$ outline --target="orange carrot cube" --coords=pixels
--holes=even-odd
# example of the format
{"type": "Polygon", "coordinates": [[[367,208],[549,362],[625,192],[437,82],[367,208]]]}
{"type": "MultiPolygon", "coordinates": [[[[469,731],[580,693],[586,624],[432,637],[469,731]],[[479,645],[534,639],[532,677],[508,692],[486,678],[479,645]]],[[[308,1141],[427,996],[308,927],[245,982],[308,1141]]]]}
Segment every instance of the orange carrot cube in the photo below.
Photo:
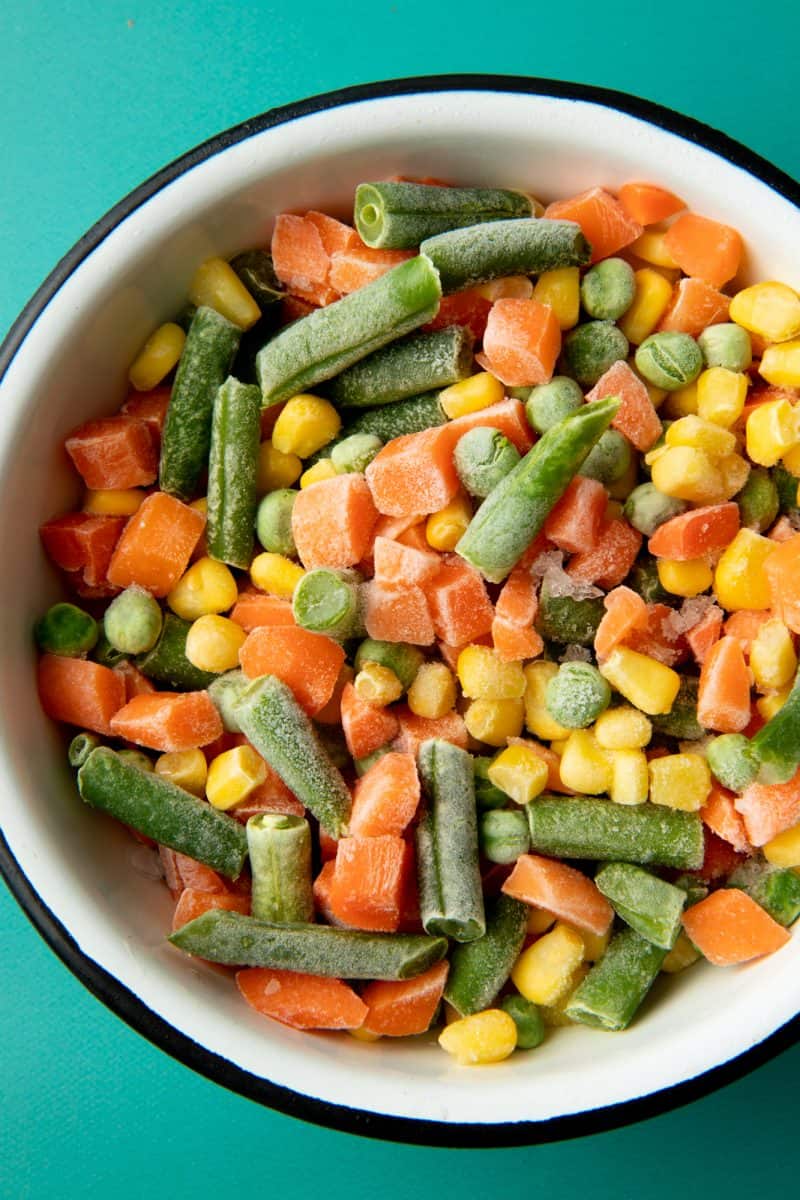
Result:
{"type": "Polygon", "coordinates": [[[613,519],[604,525],[595,545],[591,550],[578,553],[571,558],[567,570],[574,579],[589,583],[597,584],[606,589],[614,588],[624,580],[632,568],[642,543],[642,535],[623,519],[613,519]]]}
{"type": "Polygon", "coordinates": [[[242,670],[250,678],[273,674],[290,688],[301,707],[311,716],[324,708],[334,691],[345,656],[343,648],[329,637],[294,626],[260,626],[250,632],[239,653],[242,670]]]}
{"type": "Polygon", "coordinates": [[[341,705],[341,721],[348,749],[352,757],[356,759],[364,758],[391,742],[398,734],[400,727],[394,711],[372,705],[360,698],[352,684],[347,682],[342,692],[341,705]]]}
{"type": "Polygon", "coordinates": [[[656,223],[676,214],[686,207],[685,202],[673,193],[661,187],[647,182],[631,181],[621,186],[618,191],[618,198],[624,210],[631,219],[644,226],[656,223]]]}
{"type": "Polygon", "coordinates": [[[355,836],[372,837],[386,835],[401,836],[414,817],[419,803],[420,785],[414,757],[409,753],[391,752],[378,759],[356,783],[354,798],[349,824],[350,833],[355,836]]]}
{"type": "Polygon", "coordinates": [[[780,925],[743,890],[722,888],[688,909],[682,917],[684,929],[691,940],[708,960],[715,965],[724,966],[738,964],[773,952],[790,940],[790,933],[780,925]]]}
{"type": "Polygon", "coordinates": [[[595,652],[598,659],[607,658],[617,645],[624,643],[633,631],[646,629],[648,621],[647,607],[641,596],[628,587],[619,586],[609,591],[604,600],[605,613],[596,631],[594,643],[595,652]]]}
{"type": "Polygon", "coordinates": [[[735,808],[734,795],[715,781],[712,781],[711,790],[700,813],[702,820],[709,829],[740,852],[749,853],[753,849],[750,845],[742,816],[735,808]]]}
{"type": "Polygon", "coordinates": [[[736,275],[741,262],[743,247],[741,236],[735,228],[688,211],[678,218],[666,233],[664,241],[665,248],[686,275],[698,277],[716,287],[720,287],[736,275]]]}
{"type": "Polygon", "coordinates": [[[453,462],[453,435],[449,426],[445,425],[395,438],[382,448],[366,469],[365,476],[378,512],[398,517],[437,512],[457,494],[460,484],[453,462]]]}
{"type": "Polygon", "coordinates": [[[723,733],[742,732],[750,722],[750,676],[740,644],[736,638],[723,637],[712,645],[706,656],[701,669],[698,692],[697,709],[698,722],[706,728],[723,733]]]}
{"type": "Polygon", "coordinates": [[[372,531],[378,515],[370,490],[363,476],[351,473],[322,480],[298,492],[292,511],[292,530],[299,557],[307,569],[326,566],[344,568],[353,566],[361,561],[369,549],[372,531]]]}
{"type": "Polygon", "coordinates": [[[741,814],[749,842],[756,847],[762,846],[784,831],[800,823],[800,770],[787,783],[767,785],[755,783],[748,786],[740,796],[735,797],[734,803],[737,811],[741,814]]]}
{"type": "Polygon", "coordinates": [[[620,407],[611,423],[612,427],[622,433],[641,452],[649,450],[662,434],[662,425],[645,385],[623,360],[613,364],[603,375],[585,398],[590,402],[616,395],[621,401],[620,407]]]}
{"type": "Polygon", "coordinates": [[[411,979],[399,981],[372,981],[362,990],[361,999],[367,1005],[368,1011],[362,1028],[373,1034],[392,1037],[411,1036],[425,1032],[429,1027],[441,999],[448,974],[449,964],[443,960],[411,979]]]}
{"type": "Polygon", "coordinates": [[[131,416],[119,415],[86,422],[67,437],[64,446],[87,487],[94,490],[135,488],[150,485],[156,480],[158,472],[156,447],[148,424],[131,416]]]}
{"type": "Polygon", "coordinates": [[[728,546],[738,532],[740,524],[740,510],[735,502],[704,506],[687,511],[662,523],[649,539],[648,550],[652,555],[674,561],[686,561],[699,558],[722,550],[728,546]]]}
{"type": "Polygon", "coordinates": [[[432,552],[422,552],[385,537],[375,537],[373,548],[373,556],[375,580],[378,584],[399,587],[423,586],[438,572],[440,565],[438,555],[432,552]]]}
{"type": "Polygon", "coordinates": [[[155,492],[145,499],[135,514],[129,519],[115,548],[108,570],[108,581],[122,588],[137,585],[159,597],[167,595],[187,568],[192,553],[204,529],[206,517],[201,513],[164,492],[155,492]]]}
{"type": "Polygon", "coordinates": [[[637,239],[643,231],[641,224],[628,215],[620,202],[608,192],[599,187],[594,187],[573,197],[554,202],[546,208],[544,216],[549,219],[574,221],[579,224],[592,249],[591,261],[595,262],[614,254],[637,239]]]}
{"type": "Polygon", "coordinates": [[[362,590],[364,609],[364,621],[368,636],[378,640],[396,642],[405,642],[416,645],[431,645],[435,639],[434,626],[425,594],[420,587],[413,585],[404,588],[386,585],[374,580],[365,584],[362,590]]]}
{"type": "Polygon", "coordinates": [[[341,980],[285,970],[258,967],[241,969],[236,975],[237,986],[247,1003],[258,1012],[293,1028],[302,1030],[315,1029],[345,1030],[359,1028],[367,1016],[368,1008],[354,991],[341,980]]]}
{"type": "Polygon", "coordinates": [[[96,516],[84,513],[70,513],[49,520],[40,527],[40,535],[45,551],[56,566],[68,572],[82,572],[83,580],[88,587],[101,586],[106,583],[108,568],[115,548],[128,519],[122,516],[96,516]]]}
{"type": "Polygon", "coordinates": [[[502,891],[529,905],[543,909],[576,926],[601,936],[608,932],[614,917],[614,910],[593,881],[576,869],[557,861],[533,854],[524,854],[518,858],[510,875],[502,887],[502,891]]]}
{"type": "Polygon", "coordinates": [[[339,840],[329,899],[332,911],[338,918],[354,928],[387,932],[397,931],[400,922],[406,878],[413,869],[413,848],[400,837],[384,835],[377,837],[346,837],[339,840]]]}
{"type": "Polygon", "coordinates": [[[248,632],[262,626],[294,626],[295,622],[291,602],[287,600],[260,592],[242,592],[228,617],[248,632]]]}
{"type": "Polygon", "coordinates": [[[685,278],[678,281],[673,292],[673,297],[658,325],[658,331],[684,332],[696,338],[709,325],[727,322],[731,299],[700,278],[685,278]]]}
{"type": "Polygon", "coordinates": [[[456,555],[446,556],[438,574],[426,589],[436,635],[447,644],[454,645],[466,644],[491,631],[494,611],[483,581],[479,573],[456,555]]]}
{"type": "Polygon", "coordinates": [[[161,752],[176,752],[204,746],[218,738],[223,731],[220,716],[206,691],[197,692],[141,694],[130,700],[114,714],[110,721],[111,732],[118,737],[161,752]]]}
{"type": "Polygon", "coordinates": [[[105,666],[83,659],[47,654],[39,659],[37,679],[40,702],[47,715],[55,720],[107,735],[112,733],[112,718],[125,704],[125,683],[121,676],[105,666]]]}
{"type": "Polygon", "coordinates": [[[777,545],[775,549],[764,562],[764,570],[767,580],[772,603],[773,614],[781,619],[794,633],[800,633],[800,533],[777,545]]]}
{"type": "Polygon", "coordinates": [[[545,535],[554,545],[568,553],[589,552],[597,543],[603,526],[608,500],[608,495],[603,485],[594,479],[576,474],[549,514],[543,527],[545,535]]]}
{"type": "Polygon", "coordinates": [[[495,376],[508,386],[532,386],[548,382],[552,376],[556,361],[561,349],[561,333],[558,321],[550,307],[534,299],[517,299],[507,298],[495,301],[489,314],[483,341],[483,353],[478,360],[495,376]]]}
{"type": "Polygon", "coordinates": [[[250,911],[250,902],[248,897],[229,893],[209,892],[186,887],[180,895],[172,918],[172,932],[176,931],[189,922],[209,911],[216,909],[222,909],[248,915],[250,911]]]}
{"type": "Polygon", "coordinates": [[[416,758],[419,748],[424,741],[435,738],[450,742],[463,749],[467,749],[468,737],[466,727],[460,714],[454,710],[439,718],[426,718],[417,716],[404,705],[395,707],[394,712],[399,725],[399,732],[393,741],[393,748],[416,758]]]}

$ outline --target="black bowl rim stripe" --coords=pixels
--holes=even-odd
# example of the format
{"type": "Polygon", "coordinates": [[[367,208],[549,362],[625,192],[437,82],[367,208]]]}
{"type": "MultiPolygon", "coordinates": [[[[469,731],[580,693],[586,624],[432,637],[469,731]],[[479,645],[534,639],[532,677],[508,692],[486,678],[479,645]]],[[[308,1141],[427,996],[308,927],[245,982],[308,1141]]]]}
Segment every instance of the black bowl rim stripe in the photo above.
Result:
{"type": "MultiPolygon", "coordinates": [[[[142,1036],[185,1065],[226,1088],[291,1117],[347,1133],[389,1141],[438,1147],[484,1149],[542,1144],[605,1132],[661,1115],[738,1080],[800,1041],[800,1016],[796,1016],[764,1040],[734,1058],[691,1079],[630,1101],[548,1120],[500,1124],[459,1124],[382,1115],[309,1097],[254,1075],[198,1044],[174,1028],[85,953],[31,885],[0,832],[0,873],[28,918],[54,952],[89,991],[142,1036]]],[[[75,243],[31,297],[0,346],[0,380],[26,336],[51,299],[79,265],[127,217],[160,190],[199,163],[256,134],[306,116],[363,101],[416,94],[479,91],[532,95],[593,103],[639,119],[707,149],[762,181],[794,204],[800,207],[800,184],[777,167],[722,132],[660,104],[609,88],[533,77],[484,74],[441,74],[373,82],[334,90],[264,112],[209,139],[165,166],[119,201],[75,243]]]]}

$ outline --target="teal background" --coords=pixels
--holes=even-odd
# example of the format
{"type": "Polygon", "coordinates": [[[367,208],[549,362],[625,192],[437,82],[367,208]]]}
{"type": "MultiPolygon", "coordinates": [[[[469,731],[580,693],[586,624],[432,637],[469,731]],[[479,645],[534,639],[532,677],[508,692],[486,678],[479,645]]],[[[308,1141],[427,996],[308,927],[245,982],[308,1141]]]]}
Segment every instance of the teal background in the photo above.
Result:
{"type": "MultiPolygon", "coordinates": [[[[4,152],[0,178],[0,334],[61,255],[106,209],[148,175],[193,144],[259,111],[328,89],[387,77],[450,71],[483,71],[541,75],[624,89],[691,114],[737,138],[795,177],[800,177],[800,143],[797,138],[796,3],[774,0],[760,29],[750,4],[673,0],[657,17],[644,5],[503,3],[355,0],[347,8],[305,0],[302,4],[59,0],[25,0],[0,11],[0,122],[4,152]]],[[[547,1196],[704,1196],[723,1189],[728,1200],[773,1192],[796,1181],[788,1144],[795,1139],[800,1046],[704,1101],[634,1127],[574,1142],[535,1148],[469,1153],[391,1146],[321,1130],[269,1112],[192,1074],[132,1032],[85,991],[40,940],[5,890],[0,888],[0,1196],[23,1200],[82,1197],[105,1187],[116,1199],[269,1192],[289,1199],[321,1192],[333,1200],[367,1188],[387,1200],[404,1195],[448,1197],[466,1193],[475,1196],[538,1191],[547,1196]]]]}

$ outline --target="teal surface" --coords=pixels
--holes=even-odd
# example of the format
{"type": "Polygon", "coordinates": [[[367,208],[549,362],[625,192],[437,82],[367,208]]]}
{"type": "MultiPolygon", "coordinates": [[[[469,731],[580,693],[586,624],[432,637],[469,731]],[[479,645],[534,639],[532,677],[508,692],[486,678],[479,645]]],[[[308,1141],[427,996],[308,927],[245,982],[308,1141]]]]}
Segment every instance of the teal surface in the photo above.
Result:
{"type": "MultiPolygon", "coordinates": [[[[4,135],[0,180],[0,334],[62,254],[107,208],[150,173],[193,144],[259,111],[317,92],[374,79],[448,71],[484,71],[542,75],[626,89],[696,116],[744,142],[792,175],[800,178],[800,143],[797,138],[796,3],[775,0],[762,27],[751,5],[677,0],[656,14],[643,5],[501,3],[359,0],[341,5],[127,1],[28,0],[0,11],[0,127],[4,135]]],[[[560,1145],[469,1154],[383,1145],[314,1128],[260,1108],[196,1076],[137,1036],[85,991],[40,940],[4,889],[0,888],[0,1198],[73,1200],[104,1188],[115,1198],[257,1195],[349,1197],[366,1190],[388,1200],[412,1194],[419,1198],[539,1193],[557,1198],[726,1194],[727,1200],[775,1193],[796,1180],[788,1143],[796,1137],[799,1047],[721,1092],[674,1113],[619,1131],[560,1145]]]]}

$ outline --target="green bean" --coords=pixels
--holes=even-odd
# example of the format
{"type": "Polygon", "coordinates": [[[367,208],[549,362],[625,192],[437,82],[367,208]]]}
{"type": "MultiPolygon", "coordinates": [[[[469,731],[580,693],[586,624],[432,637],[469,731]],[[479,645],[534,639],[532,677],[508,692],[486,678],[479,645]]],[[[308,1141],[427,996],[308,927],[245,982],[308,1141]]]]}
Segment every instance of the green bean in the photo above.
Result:
{"type": "Polygon", "coordinates": [[[254,917],[271,922],[312,922],[314,914],[311,874],[311,837],[309,825],[305,818],[280,813],[259,813],[249,818],[246,830],[252,878],[251,912],[254,917]]]}
{"type": "Polygon", "coordinates": [[[383,441],[374,435],[366,433],[361,434],[357,433],[349,436],[336,443],[330,451],[330,458],[338,473],[363,473],[367,467],[383,446],[383,441]]]}
{"type": "Polygon", "coordinates": [[[332,457],[332,451],[337,445],[353,436],[362,435],[375,436],[385,443],[397,437],[445,424],[448,419],[438,399],[439,392],[431,392],[387,405],[365,410],[352,420],[345,423],[337,436],[307,461],[310,465],[324,457],[332,457]]]}
{"type": "Polygon", "coordinates": [[[717,780],[725,787],[740,793],[756,779],[759,771],[759,762],[751,747],[750,739],[742,734],[724,734],[713,739],[706,745],[706,756],[709,767],[717,780]]]}
{"type": "Polygon", "coordinates": [[[597,629],[605,613],[602,596],[579,599],[569,594],[561,594],[546,573],[540,588],[539,604],[535,624],[536,629],[545,640],[563,645],[576,645],[589,646],[593,644],[597,629]]]}
{"type": "Polygon", "coordinates": [[[492,862],[502,864],[514,863],[520,855],[527,853],[530,847],[530,837],[526,814],[520,809],[511,809],[491,808],[478,814],[478,831],[480,851],[483,857],[492,862]]]}
{"type": "Polygon", "coordinates": [[[798,670],[789,695],[779,711],[751,738],[751,751],[759,764],[758,782],[771,785],[788,782],[794,775],[800,762],[800,670],[798,670]]]}
{"type": "Polygon", "coordinates": [[[543,219],[522,218],[498,221],[450,231],[424,240],[420,248],[422,253],[428,256],[440,274],[442,290],[446,294],[470,288],[477,284],[510,275],[530,275],[561,267],[582,265],[590,260],[590,248],[579,226],[574,222],[543,219]]]}
{"type": "Polygon", "coordinates": [[[770,471],[762,467],[752,467],[744,488],[734,498],[739,507],[741,524],[759,533],[766,531],[776,519],[779,509],[779,499],[778,490],[770,471]]]}
{"type": "Polygon", "coordinates": [[[678,332],[661,332],[652,334],[643,341],[636,351],[635,364],[640,374],[653,385],[668,391],[673,391],[687,386],[695,380],[702,370],[703,358],[697,342],[689,334],[678,332]]]}
{"type": "Polygon", "coordinates": [[[256,481],[260,439],[260,392],[257,387],[243,384],[230,376],[219,389],[214,402],[209,465],[207,497],[208,508],[206,534],[209,557],[243,569],[248,567],[253,557],[254,525],[257,504],[256,481]]]}
{"type": "Polygon", "coordinates": [[[527,1050],[535,1048],[543,1042],[545,1035],[545,1025],[541,1013],[536,1005],[519,994],[513,994],[505,997],[501,1002],[500,1007],[512,1017],[517,1028],[517,1050],[527,1050]]]}
{"type": "Polygon", "coordinates": [[[612,321],[591,321],[575,327],[564,339],[563,356],[568,372],[583,386],[594,386],[615,362],[627,359],[629,351],[629,344],[624,334],[612,321]]]}
{"type": "Polygon", "coordinates": [[[650,717],[654,729],[661,734],[681,740],[699,740],[705,736],[705,731],[697,716],[697,703],[699,682],[697,678],[689,676],[681,676],[679,689],[670,711],[665,714],[657,714],[650,717]]]}
{"type": "Polygon", "coordinates": [[[667,951],[647,940],[631,928],[622,931],[613,938],[605,954],[578,986],[567,1004],[564,1015],[576,1022],[613,1031],[626,1029],[659,973],[667,951]]]}
{"type": "Polygon", "coordinates": [[[455,188],[400,181],[381,181],[358,184],[355,195],[354,222],[360,236],[367,245],[374,248],[405,249],[414,248],[427,238],[449,230],[505,218],[530,217],[534,209],[529,195],[519,191],[489,188],[455,188]]]}
{"type": "Polygon", "coordinates": [[[681,889],[630,863],[615,862],[604,865],[595,876],[595,885],[611,903],[619,917],[650,942],[666,950],[672,949],[681,928],[681,919],[686,897],[681,889]]]}
{"type": "Polygon", "coordinates": [[[112,600],[105,612],[103,620],[104,631],[111,646],[124,654],[136,655],[146,653],[153,649],[161,633],[163,622],[163,613],[157,600],[143,588],[133,586],[124,590],[112,600]]]}
{"type": "Polygon", "coordinates": [[[52,606],[36,624],[33,635],[41,652],[70,657],[79,657],[92,650],[98,641],[99,631],[97,623],[91,615],[75,605],[65,602],[61,602],[52,606]]]}
{"type": "Polygon", "coordinates": [[[354,571],[321,567],[310,570],[302,576],[295,588],[292,599],[294,619],[299,626],[311,631],[324,634],[340,642],[363,633],[360,591],[361,577],[354,571]]]}
{"type": "Polygon", "coordinates": [[[529,909],[526,904],[502,893],[489,907],[486,916],[486,929],[483,935],[469,942],[456,946],[452,953],[444,997],[463,1017],[489,1007],[507,980],[525,939],[529,909]]]}
{"type": "Polygon", "coordinates": [[[588,727],[605,711],[611,701],[611,688],[595,666],[585,662],[566,662],[561,664],[558,673],[548,681],[545,692],[545,705],[551,717],[567,729],[582,729],[588,727]]]}
{"type": "Polygon", "coordinates": [[[634,488],[630,493],[624,505],[624,515],[630,524],[645,536],[650,537],[662,523],[686,511],[688,505],[685,501],[669,496],[661,492],[650,482],[645,482],[634,488]]]}
{"type": "Polygon", "coordinates": [[[775,921],[784,926],[792,925],[800,915],[800,878],[792,869],[783,869],[751,859],[735,869],[726,882],[725,887],[744,889],[775,921]]]}
{"type": "Polygon", "coordinates": [[[98,735],[88,732],[81,732],[71,739],[68,749],[68,759],[69,765],[76,769],[82,765],[92,751],[102,744],[98,735]]]}
{"type": "Polygon", "coordinates": [[[186,641],[192,623],[167,612],[164,617],[160,636],[154,647],[144,655],[137,657],[135,666],[148,678],[178,691],[205,690],[217,676],[213,673],[204,671],[194,666],[185,655],[186,641]]]}
{"type": "Polygon", "coordinates": [[[683,870],[697,870],[702,865],[704,853],[703,824],[698,815],[647,803],[629,807],[606,800],[586,797],[558,797],[542,795],[526,806],[533,850],[553,857],[611,861],[624,861],[673,867],[683,870]]]}
{"type": "Polygon", "coordinates": [[[735,372],[747,371],[752,361],[752,346],[749,333],[743,328],[733,323],[722,323],[709,326],[700,334],[697,340],[706,367],[722,367],[735,372]]]}
{"type": "Polygon", "coordinates": [[[216,675],[206,689],[219,714],[226,732],[241,733],[236,708],[238,700],[250,681],[240,669],[232,669],[220,675],[216,675]]]}
{"type": "Polygon", "coordinates": [[[408,689],[414,681],[418,671],[424,660],[424,656],[418,647],[403,643],[388,642],[367,638],[359,646],[355,654],[354,663],[356,671],[360,671],[367,662],[374,662],[391,670],[402,683],[404,690],[408,689]]]}
{"type": "Polygon", "coordinates": [[[452,325],[440,330],[414,333],[375,351],[340,374],[331,382],[328,393],[335,405],[350,408],[368,408],[396,402],[432,390],[446,387],[469,376],[473,366],[473,334],[465,326],[452,325]]]}
{"type": "Polygon", "coordinates": [[[567,376],[555,376],[549,382],[527,390],[529,394],[525,401],[526,415],[530,425],[539,433],[543,433],[583,406],[584,402],[583,391],[574,379],[567,376]]]}
{"type": "Polygon", "coordinates": [[[627,311],[634,299],[635,283],[633,268],[625,260],[611,257],[598,263],[587,271],[581,283],[581,299],[584,309],[590,317],[600,320],[616,321],[627,311]]]}
{"type": "Polygon", "coordinates": [[[459,439],[454,452],[454,464],[461,483],[472,496],[484,499],[494,488],[520,461],[520,453],[506,436],[496,429],[483,426],[474,428],[466,433],[459,439]]]}
{"type": "Polygon", "coordinates": [[[632,457],[631,445],[623,434],[613,429],[607,429],[590,452],[577,474],[594,479],[608,487],[624,477],[630,468],[632,457]]]}
{"type": "Polygon", "coordinates": [[[298,491],[288,488],[280,488],[265,495],[258,504],[256,515],[256,536],[265,550],[293,558],[297,556],[296,548],[292,531],[292,514],[298,491]]]}

